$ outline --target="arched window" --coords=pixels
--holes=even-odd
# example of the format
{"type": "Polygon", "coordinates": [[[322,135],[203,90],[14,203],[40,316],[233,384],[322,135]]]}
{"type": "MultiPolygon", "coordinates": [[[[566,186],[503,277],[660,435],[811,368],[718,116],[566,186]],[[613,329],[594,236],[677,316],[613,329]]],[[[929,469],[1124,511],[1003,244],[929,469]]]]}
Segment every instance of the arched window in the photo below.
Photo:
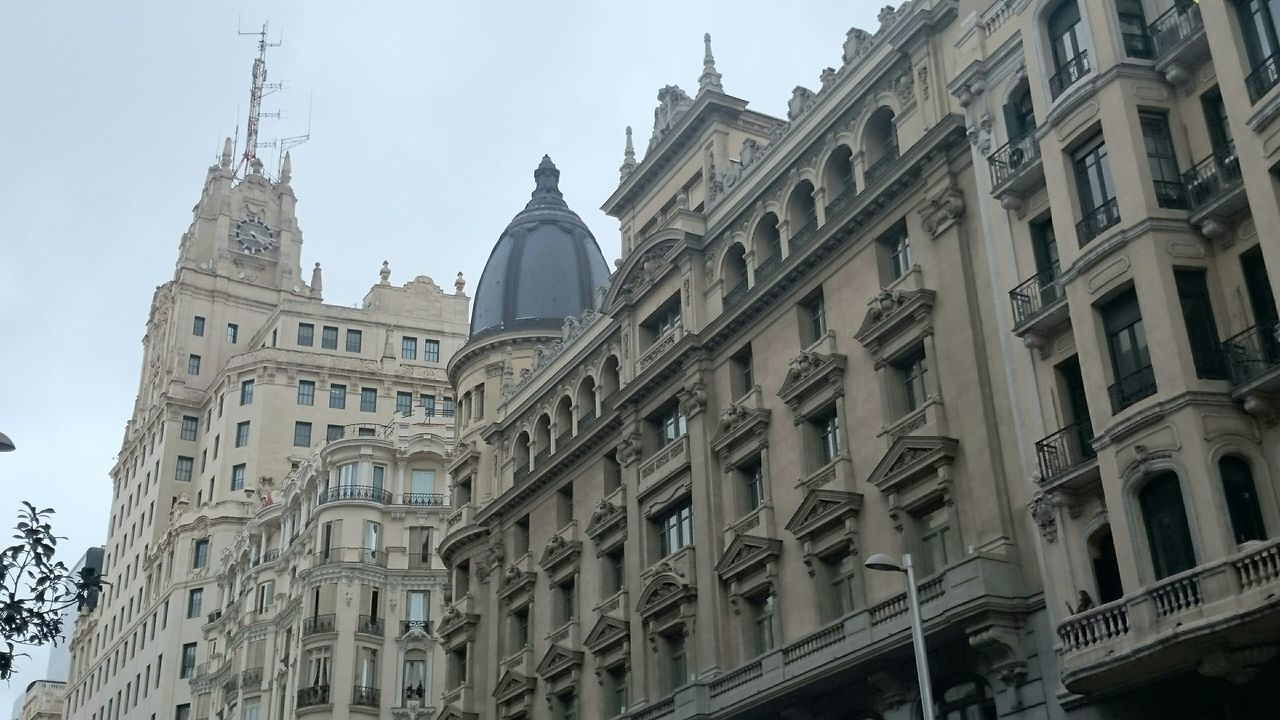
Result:
{"type": "Polygon", "coordinates": [[[1050,44],[1053,72],[1049,80],[1050,90],[1054,98],[1089,72],[1090,66],[1088,32],[1084,25],[1076,0],[1065,0],[1049,15],[1047,26],[1050,44]]]}
{"type": "Polygon", "coordinates": [[[1255,540],[1263,540],[1267,537],[1250,465],[1245,459],[1238,456],[1229,455],[1220,459],[1219,466],[1223,490],[1235,540],[1237,544],[1255,540]]]}
{"type": "Polygon", "coordinates": [[[595,418],[596,414],[596,405],[595,392],[596,384],[594,378],[587,376],[578,386],[576,394],[576,401],[579,407],[579,411],[580,425],[584,424],[595,418]]]}
{"type": "Polygon", "coordinates": [[[1032,98],[1028,81],[1024,79],[1017,86],[1011,94],[1003,109],[1007,135],[1010,143],[1014,143],[1019,140],[1027,137],[1034,133],[1037,125],[1032,98]]]}
{"type": "Polygon", "coordinates": [[[530,436],[528,432],[521,432],[514,441],[513,452],[518,475],[521,468],[527,470],[530,458],[530,436]]]}
{"type": "Polygon", "coordinates": [[[568,396],[564,396],[560,400],[556,408],[555,418],[557,438],[565,438],[569,436],[573,430],[572,405],[572,401],[568,396]]]}
{"type": "Polygon", "coordinates": [[[746,291],[748,284],[748,276],[745,258],[745,250],[741,243],[734,242],[730,247],[723,258],[721,271],[723,280],[722,285],[725,297],[735,296],[746,291]]]}
{"type": "Polygon", "coordinates": [[[794,245],[796,241],[802,242],[811,235],[817,224],[815,202],[813,197],[814,187],[811,182],[803,180],[793,189],[787,205],[787,216],[789,224],[789,231],[794,245]]]}
{"type": "Polygon", "coordinates": [[[995,701],[984,681],[979,678],[966,676],[953,681],[935,691],[936,717],[940,720],[997,720],[995,701]]]}
{"type": "Polygon", "coordinates": [[[533,435],[534,443],[535,458],[546,454],[550,452],[551,438],[551,431],[550,427],[551,423],[550,416],[543,414],[535,422],[533,435]]]}
{"type": "MultiPolygon", "coordinates": [[[[775,213],[769,212],[764,216],[756,227],[753,235],[752,244],[757,268],[776,266],[781,259],[782,252],[780,235],[778,227],[779,220],[775,213]]],[[[757,272],[757,283],[760,279],[761,273],[757,272]]]]}
{"type": "Polygon", "coordinates": [[[1088,539],[1088,548],[1098,594],[1097,602],[1101,604],[1122,598],[1123,590],[1115,549],[1114,540],[1109,523],[1096,530],[1088,539]]]}
{"type": "Polygon", "coordinates": [[[610,356],[605,362],[602,373],[602,398],[608,398],[619,390],[620,386],[619,363],[617,356],[610,356]]]}
{"type": "Polygon", "coordinates": [[[838,200],[843,200],[847,193],[851,196],[855,189],[852,160],[852,149],[846,145],[838,145],[827,160],[823,169],[822,180],[825,191],[825,196],[828,208],[834,207],[838,200]]]}
{"type": "Polygon", "coordinates": [[[894,113],[891,108],[882,106],[875,111],[868,120],[863,139],[863,151],[866,162],[864,176],[867,186],[880,176],[899,156],[899,148],[894,121],[894,113]]]}
{"type": "Polygon", "coordinates": [[[1178,477],[1174,472],[1165,472],[1149,480],[1139,492],[1138,498],[1146,530],[1153,567],[1157,579],[1188,570],[1196,566],[1195,554],[1178,477]]]}

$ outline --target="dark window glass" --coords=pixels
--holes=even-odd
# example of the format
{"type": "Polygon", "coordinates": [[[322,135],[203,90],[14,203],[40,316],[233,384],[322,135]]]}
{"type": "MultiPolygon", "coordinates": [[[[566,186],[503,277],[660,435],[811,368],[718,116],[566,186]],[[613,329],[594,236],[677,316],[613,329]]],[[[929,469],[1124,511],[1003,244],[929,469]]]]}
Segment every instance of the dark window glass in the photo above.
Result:
{"type": "Polygon", "coordinates": [[[191,441],[196,440],[198,432],[198,418],[193,416],[184,416],[181,421],[180,436],[180,440],[191,441]]]}
{"type": "Polygon", "coordinates": [[[1187,205],[1183,184],[1166,116],[1162,113],[1150,112],[1141,112],[1139,118],[1158,204],[1163,208],[1185,209],[1187,205]]]}
{"type": "Polygon", "coordinates": [[[407,337],[402,337],[402,359],[413,360],[417,360],[417,338],[405,336],[407,337]]]}
{"type": "Polygon", "coordinates": [[[1150,356],[1136,294],[1132,289],[1105,305],[1102,312],[1104,328],[1116,386],[1123,397],[1115,403],[1119,410],[1150,394],[1144,386],[1154,383],[1154,378],[1147,379],[1151,365],[1150,356]]]}
{"type": "Polygon", "coordinates": [[[1261,512],[1260,504],[1249,463],[1242,458],[1235,456],[1225,456],[1219,463],[1224,494],[1236,543],[1265,540],[1267,536],[1261,512]]]}
{"type": "Polygon", "coordinates": [[[1226,379],[1229,373],[1223,355],[1206,282],[1205,270],[1176,270],[1174,274],[1184,321],[1198,378],[1207,379],[1226,379]]]}
{"type": "Polygon", "coordinates": [[[312,424],[309,422],[296,421],[295,426],[293,445],[296,447],[310,447],[311,443],[311,438],[312,424]]]}
{"type": "Polygon", "coordinates": [[[240,401],[240,405],[244,406],[252,403],[255,385],[254,380],[246,380],[241,382],[240,401]]]}
{"type": "Polygon", "coordinates": [[[412,411],[412,393],[400,391],[396,395],[396,412],[405,415],[409,415],[412,411]]]}
{"type": "Polygon", "coordinates": [[[1115,198],[1114,185],[1110,171],[1108,154],[1105,142],[1099,137],[1074,154],[1074,168],[1078,193],[1082,210],[1086,215],[1105,205],[1115,198]]]}
{"type": "Polygon", "coordinates": [[[299,381],[297,396],[297,405],[312,406],[314,403],[316,384],[314,381],[304,381],[299,381]]]}
{"type": "Polygon", "coordinates": [[[204,336],[205,324],[205,318],[200,316],[195,316],[193,319],[193,336],[204,336]]]}
{"type": "Polygon", "coordinates": [[[1144,11],[1140,0],[1117,0],[1117,13],[1126,54],[1130,57],[1149,59],[1154,58],[1154,48],[1147,30],[1147,24],[1144,11]]]}
{"type": "Polygon", "coordinates": [[[346,399],[346,385],[334,384],[330,387],[329,407],[332,409],[345,409],[346,399]]]}
{"type": "Polygon", "coordinates": [[[424,341],[424,360],[428,362],[439,362],[440,348],[439,341],[429,339],[424,341]]]}
{"type": "Polygon", "coordinates": [[[377,396],[377,390],[374,388],[362,388],[361,393],[360,410],[363,412],[376,412],[377,396]]]}
{"type": "Polygon", "coordinates": [[[802,319],[802,340],[806,346],[815,343],[826,334],[827,328],[825,314],[825,304],[822,290],[820,289],[800,304],[800,308],[802,319]]]}
{"type": "Polygon", "coordinates": [[[299,346],[312,347],[314,340],[314,325],[307,323],[301,323],[298,325],[297,338],[297,343],[299,346]]]}
{"type": "Polygon", "coordinates": [[[326,326],[322,328],[322,334],[321,347],[324,349],[337,349],[338,335],[338,327],[326,326]]]}
{"type": "Polygon", "coordinates": [[[1158,579],[1191,569],[1195,566],[1195,554],[1178,477],[1172,473],[1163,473],[1150,480],[1139,493],[1139,501],[1144,521],[1155,574],[1158,579]]]}
{"type": "Polygon", "coordinates": [[[346,336],[346,351],[357,353],[361,352],[362,344],[362,331],[359,330],[349,329],[346,336]]]}
{"type": "Polygon", "coordinates": [[[690,503],[686,500],[660,517],[658,522],[659,536],[659,554],[662,558],[692,543],[692,516],[690,503]]]}

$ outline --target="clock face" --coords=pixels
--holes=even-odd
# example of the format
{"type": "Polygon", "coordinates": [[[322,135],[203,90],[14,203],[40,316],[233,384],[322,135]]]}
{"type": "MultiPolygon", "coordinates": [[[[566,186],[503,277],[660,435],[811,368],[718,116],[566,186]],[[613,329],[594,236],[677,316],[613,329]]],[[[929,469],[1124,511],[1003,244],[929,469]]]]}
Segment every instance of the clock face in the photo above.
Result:
{"type": "Polygon", "coordinates": [[[251,215],[244,220],[238,222],[235,231],[235,237],[243,251],[250,254],[259,254],[273,249],[277,241],[277,233],[269,228],[260,218],[251,215]]]}

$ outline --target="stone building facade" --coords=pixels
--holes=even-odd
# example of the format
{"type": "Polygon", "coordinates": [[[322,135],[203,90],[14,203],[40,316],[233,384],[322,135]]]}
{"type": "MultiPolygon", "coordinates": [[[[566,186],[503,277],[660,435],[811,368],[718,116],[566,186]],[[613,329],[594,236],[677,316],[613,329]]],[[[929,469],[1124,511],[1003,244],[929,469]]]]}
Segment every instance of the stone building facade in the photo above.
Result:
{"type": "Polygon", "coordinates": [[[104,564],[108,585],[95,611],[80,615],[72,643],[65,709],[69,717],[102,720],[123,718],[294,717],[302,706],[345,718],[352,703],[385,718],[407,698],[390,663],[374,677],[355,666],[367,649],[401,662],[410,648],[421,656],[423,689],[428,687],[431,645],[417,626],[411,643],[398,632],[412,592],[427,592],[423,613],[438,599],[436,571],[425,564],[421,536],[429,537],[445,481],[443,459],[452,440],[453,395],[445,373],[446,362],[466,337],[468,301],[461,277],[448,293],[424,276],[393,286],[387,265],[359,308],[324,304],[318,262],[306,283],[301,267],[302,243],[287,156],[278,179],[267,177],[255,157],[237,172],[229,140],[219,162],[210,168],[190,228],[182,235],[174,279],[157,288],[143,341],[144,359],[136,404],[112,476],[114,490],[104,564]],[[332,655],[327,702],[321,704],[313,660],[322,644],[332,655]],[[334,620],[322,635],[306,632],[320,614],[334,620]]]}

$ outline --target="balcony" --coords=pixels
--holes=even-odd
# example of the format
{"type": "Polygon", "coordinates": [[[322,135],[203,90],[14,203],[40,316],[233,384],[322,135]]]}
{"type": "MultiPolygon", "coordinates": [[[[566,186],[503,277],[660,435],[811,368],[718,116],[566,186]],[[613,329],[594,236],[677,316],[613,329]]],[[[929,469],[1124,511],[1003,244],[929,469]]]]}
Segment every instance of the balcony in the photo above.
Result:
{"type": "Polygon", "coordinates": [[[217,609],[207,614],[207,624],[211,624],[216,622],[221,619],[223,614],[223,610],[217,609]]]}
{"type": "Polygon", "coordinates": [[[746,295],[749,289],[747,281],[744,279],[725,294],[722,301],[722,306],[726,310],[740,302],[746,295]]]}
{"type": "Polygon", "coordinates": [[[385,633],[385,620],[376,616],[366,615],[359,615],[355,632],[362,634],[382,637],[385,633]]]}
{"type": "Polygon", "coordinates": [[[1141,400],[1155,394],[1157,389],[1153,368],[1149,365],[1123,377],[1108,387],[1108,391],[1112,406],[1113,414],[1117,414],[1141,400]]]}
{"type": "Polygon", "coordinates": [[[326,438],[326,444],[350,438],[364,438],[385,439],[390,437],[394,432],[394,426],[371,423],[355,423],[336,428],[326,438]]]}
{"type": "Polygon", "coordinates": [[[1088,693],[1121,687],[1138,679],[1148,683],[1161,675],[1199,664],[1206,654],[1205,640],[1212,638],[1214,647],[1245,647],[1275,640],[1276,596],[1280,589],[1280,539],[1251,545],[1239,553],[1159,581],[1115,601],[1067,618],[1057,628],[1064,685],[1074,693],[1088,693]]]}
{"type": "Polygon", "coordinates": [[[864,184],[869,187],[885,174],[900,157],[900,153],[897,138],[893,136],[883,154],[877,159],[869,164],[864,171],[864,184]]]}
{"type": "Polygon", "coordinates": [[[302,626],[302,637],[318,634],[325,633],[331,633],[336,631],[336,614],[324,614],[304,618],[302,626]]]}
{"type": "Polygon", "coordinates": [[[1157,71],[1163,73],[1169,82],[1180,87],[1192,81],[1191,72],[1208,54],[1209,48],[1198,3],[1176,0],[1174,6],[1157,18],[1147,28],[1154,47],[1157,71]]]}
{"type": "Polygon", "coordinates": [[[334,502],[345,501],[357,501],[372,502],[385,505],[391,504],[392,494],[381,487],[357,485],[343,485],[345,486],[330,487],[319,494],[317,505],[323,505],[334,502]]]}
{"type": "Polygon", "coordinates": [[[357,685],[353,686],[351,704],[357,706],[375,708],[380,707],[380,689],[372,687],[357,685]]]}
{"type": "Polygon", "coordinates": [[[1247,205],[1239,163],[1234,145],[1219,151],[1199,162],[1183,174],[1183,183],[1186,189],[1187,206],[1191,213],[1190,221],[1198,224],[1211,215],[1230,216],[1247,205]]]}
{"type": "Polygon", "coordinates": [[[1086,212],[1081,220],[1077,223],[1076,228],[1079,246],[1082,248],[1106,230],[1120,223],[1120,218],[1117,199],[1113,197],[1092,210],[1086,212]]]}
{"type": "Polygon", "coordinates": [[[684,335],[682,323],[678,322],[655,340],[639,357],[636,362],[636,369],[638,375],[654,364],[664,355],[673,348],[684,335]]]}
{"type": "Polygon", "coordinates": [[[407,620],[401,622],[401,636],[407,635],[410,631],[419,630],[430,636],[433,628],[433,622],[430,620],[407,620]]]}
{"type": "Polygon", "coordinates": [[[1035,443],[1036,453],[1042,484],[1056,484],[1077,476],[1083,468],[1096,465],[1096,452],[1092,445],[1094,433],[1091,424],[1087,422],[1078,422],[1069,425],[1049,435],[1035,443]]]}
{"type": "Polygon", "coordinates": [[[688,443],[688,436],[684,435],[669,443],[642,462],[639,469],[640,483],[638,494],[642,495],[685,466],[689,462],[688,443]]]}
{"type": "Polygon", "coordinates": [[[443,494],[437,493],[406,493],[401,495],[401,504],[406,506],[429,507],[443,506],[445,504],[443,494]]]}
{"type": "Polygon", "coordinates": [[[1087,51],[1083,51],[1059,67],[1057,71],[1050,76],[1049,83],[1052,98],[1055,100],[1068,88],[1090,73],[1091,69],[1087,51]]]}
{"type": "Polygon", "coordinates": [[[1223,353],[1230,371],[1231,382],[1238,389],[1245,388],[1271,390],[1280,388],[1280,339],[1276,338],[1280,327],[1275,322],[1262,325],[1256,325],[1222,342],[1223,353]]]}
{"type": "Polygon", "coordinates": [[[296,707],[300,709],[325,705],[330,705],[330,689],[327,684],[298,689],[296,699],[296,707]]]}
{"type": "Polygon", "coordinates": [[[1056,261],[1051,265],[1009,291],[1014,321],[1013,333],[1021,337],[1033,334],[1043,339],[1055,328],[1068,321],[1069,317],[1065,294],[1060,281],[1060,264],[1056,261]]]}
{"type": "Polygon", "coordinates": [[[804,218],[805,224],[791,233],[788,243],[790,251],[792,253],[806,246],[814,239],[818,225],[816,216],[812,210],[804,218]]]}
{"type": "Polygon", "coordinates": [[[263,668],[258,667],[244,670],[241,674],[240,683],[242,687],[251,688],[255,688],[261,685],[263,678],[263,668]]]}
{"type": "Polygon", "coordinates": [[[755,280],[756,284],[760,284],[766,281],[775,274],[782,264],[781,248],[776,246],[769,256],[761,261],[757,266],[755,273],[755,280]]]}
{"type": "Polygon", "coordinates": [[[344,547],[324,549],[313,554],[313,565],[317,566],[338,563],[359,563],[383,568],[387,568],[387,551],[365,548],[350,548],[344,547]]]}
{"type": "Polygon", "coordinates": [[[1016,204],[1024,197],[1043,184],[1044,178],[1039,144],[1032,131],[1018,138],[1012,139],[988,157],[992,186],[992,195],[1002,200],[1002,204],[1007,208],[1009,204],[1016,204]],[[1003,203],[1006,195],[1016,199],[1014,203],[1003,203]]]}
{"type": "Polygon", "coordinates": [[[1280,52],[1261,61],[1250,73],[1245,80],[1251,101],[1255,104],[1280,82],[1280,52]]]}

